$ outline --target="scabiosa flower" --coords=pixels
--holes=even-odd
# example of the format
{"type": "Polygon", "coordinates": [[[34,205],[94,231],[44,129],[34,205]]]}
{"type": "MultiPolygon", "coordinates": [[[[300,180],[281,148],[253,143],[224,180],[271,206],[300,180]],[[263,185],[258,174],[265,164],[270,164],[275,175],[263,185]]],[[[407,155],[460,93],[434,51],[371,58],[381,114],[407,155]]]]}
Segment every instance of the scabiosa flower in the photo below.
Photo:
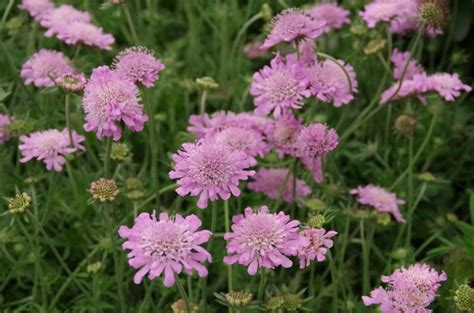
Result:
{"type": "Polygon", "coordinates": [[[248,177],[254,175],[255,171],[246,169],[256,164],[256,160],[242,151],[238,150],[234,150],[223,144],[207,139],[202,139],[195,143],[185,143],[182,147],[172,158],[175,163],[174,170],[169,173],[170,179],[176,179],[180,187],[176,189],[177,193],[182,196],[189,194],[193,196],[200,195],[197,204],[200,209],[207,208],[208,200],[215,201],[220,197],[225,200],[229,199],[231,195],[240,196],[240,191],[238,184],[240,180],[247,180],[248,177]]]}
{"type": "Polygon", "coordinates": [[[21,67],[20,75],[25,81],[26,85],[34,84],[37,87],[51,87],[55,84],[54,80],[62,75],[76,73],[69,59],[61,52],[45,49],[41,49],[30,57],[25,64],[21,67]]]}
{"type": "Polygon", "coordinates": [[[337,147],[339,137],[335,130],[327,127],[327,125],[319,123],[314,123],[303,128],[299,134],[295,144],[296,154],[305,166],[312,174],[315,181],[319,183],[323,181],[322,159],[337,147]]]}
{"type": "Polygon", "coordinates": [[[82,44],[90,46],[95,46],[101,49],[106,50],[111,50],[111,46],[115,41],[114,37],[110,34],[104,33],[102,28],[96,26],[88,22],[79,21],[75,21],[63,26],[57,33],[57,38],[63,41],[67,44],[71,45],[82,44]]]}
{"type": "Polygon", "coordinates": [[[362,298],[365,305],[368,306],[376,304],[380,304],[380,309],[382,313],[396,313],[400,312],[411,313],[427,313],[432,312],[428,307],[435,299],[437,290],[441,282],[446,280],[448,276],[443,272],[439,273],[428,265],[418,263],[405,268],[397,269],[389,276],[382,276],[381,281],[388,284],[387,288],[380,287],[373,290],[369,296],[363,296],[362,298]]]}
{"type": "Polygon", "coordinates": [[[194,214],[184,217],[178,214],[174,217],[170,217],[167,213],[160,213],[157,220],[155,210],[151,215],[147,213],[142,213],[136,218],[133,227],[121,226],[118,231],[120,237],[128,240],[123,243],[122,248],[130,250],[128,256],[130,266],[139,270],[134,277],[134,282],[139,285],[146,274],[152,280],[164,274],[164,287],[172,287],[175,283],[175,273],[179,274],[184,270],[190,276],[195,269],[200,277],[206,277],[208,272],[202,263],[211,261],[211,256],[201,245],[209,240],[212,233],[206,230],[197,231],[202,224],[200,219],[194,214]]]}
{"type": "Polygon", "coordinates": [[[120,139],[121,135],[121,129],[117,122],[123,121],[132,131],[139,131],[143,130],[144,124],[149,118],[143,113],[143,107],[139,104],[138,91],[138,87],[118,73],[106,66],[102,66],[93,70],[91,77],[85,87],[82,103],[85,113],[85,120],[84,129],[89,132],[92,131],[97,131],[97,138],[108,137],[112,137],[116,141],[120,139]]]}
{"type": "Polygon", "coordinates": [[[255,113],[259,115],[265,115],[273,112],[274,117],[279,117],[292,109],[299,109],[303,106],[302,99],[311,95],[308,89],[308,79],[299,64],[295,62],[288,62],[282,56],[278,55],[271,61],[270,66],[266,66],[261,70],[253,75],[253,80],[250,89],[250,93],[254,98],[254,103],[256,107],[255,113]]]}
{"type": "Polygon", "coordinates": [[[69,92],[79,92],[83,90],[87,81],[86,76],[82,73],[79,73],[75,74],[65,74],[58,77],[55,81],[56,84],[64,89],[69,92]]]}
{"type": "Polygon", "coordinates": [[[155,81],[159,79],[159,72],[166,68],[165,66],[160,60],[155,57],[153,52],[144,47],[137,46],[139,47],[132,47],[124,50],[118,55],[114,61],[115,70],[135,83],[139,82],[149,88],[153,87],[155,81]]]}
{"type": "Polygon", "coordinates": [[[314,19],[309,15],[298,9],[293,8],[291,9],[286,9],[276,16],[272,21],[272,25],[270,33],[261,47],[263,49],[267,49],[281,42],[290,42],[294,40],[309,39],[314,39],[320,36],[324,31],[327,24],[323,21],[319,21],[314,19]]]}
{"type": "Polygon", "coordinates": [[[351,22],[349,18],[350,12],[340,7],[335,3],[323,3],[316,5],[306,11],[314,20],[319,21],[324,21],[326,24],[324,28],[326,33],[332,29],[337,29],[341,28],[345,24],[350,24],[351,22]]]}
{"type": "Polygon", "coordinates": [[[298,226],[300,222],[296,220],[290,220],[290,217],[282,212],[277,213],[270,213],[267,206],[261,206],[259,210],[255,213],[249,207],[245,209],[244,214],[237,215],[232,218],[233,223],[231,232],[225,233],[224,238],[227,242],[227,251],[229,255],[224,258],[224,263],[231,265],[237,263],[248,266],[247,272],[251,275],[255,275],[259,267],[272,269],[281,266],[285,268],[291,267],[293,263],[288,257],[296,255],[298,250],[302,247],[307,245],[309,241],[298,233],[298,226]]]}
{"type": "Polygon", "coordinates": [[[35,21],[39,22],[46,16],[54,9],[54,7],[53,2],[52,4],[50,0],[22,0],[21,4],[18,5],[18,8],[22,9],[28,12],[30,16],[34,18],[35,21]]]}
{"type": "Polygon", "coordinates": [[[437,73],[429,76],[429,82],[430,80],[432,90],[436,92],[447,101],[453,101],[460,96],[462,90],[469,92],[473,89],[470,86],[463,84],[459,77],[457,73],[453,74],[445,73],[437,73]]]}
{"type": "Polygon", "coordinates": [[[397,198],[396,194],[387,191],[381,187],[370,184],[366,186],[360,186],[350,191],[351,195],[357,195],[357,200],[360,204],[370,206],[374,208],[378,211],[384,213],[388,213],[392,214],[395,219],[400,223],[405,223],[405,219],[403,217],[400,212],[399,205],[405,204],[405,201],[397,198]]]}
{"type": "Polygon", "coordinates": [[[48,30],[44,33],[46,37],[50,37],[62,31],[64,27],[74,22],[79,22],[90,23],[92,19],[91,15],[87,12],[78,10],[70,5],[60,5],[59,7],[55,8],[45,16],[39,23],[48,30]]]}
{"type": "Polygon", "coordinates": [[[294,114],[289,113],[284,115],[273,122],[268,130],[267,135],[267,139],[269,143],[276,151],[279,156],[282,157],[285,155],[294,156],[295,154],[295,143],[300,131],[303,127],[302,120],[295,118],[294,114]]]}
{"type": "Polygon", "coordinates": [[[243,48],[243,53],[250,59],[255,59],[264,56],[268,54],[268,52],[266,49],[262,49],[261,47],[263,43],[259,40],[255,40],[246,44],[243,48]]]}
{"type": "Polygon", "coordinates": [[[300,264],[300,268],[302,269],[310,265],[311,261],[316,260],[319,262],[323,262],[326,258],[326,254],[328,250],[333,246],[333,242],[331,238],[337,235],[337,231],[327,231],[323,228],[316,229],[314,228],[305,228],[299,233],[305,237],[309,240],[309,244],[305,246],[300,248],[297,255],[299,259],[300,264]]]}
{"type": "Polygon", "coordinates": [[[239,150],[244,152],[253,157],[259,156],[264,157],[268,152],[270,148],[264,140],[264,137],[258,132],[254,130],[237,127],[230,127],[224,129],[213,136],[211,138],[217,142],[226,145],[233,150],[239,150]]]}
{"type": "Polygon", "coordinates": [[[398,88],[399,82],[397,82],[383,92],[380,100],[380,104],[384,104],[392,100],[397,100],[413,96],[416,96],[423,104],[425,101],[424,94],[432,89],[432,85],[429,79],[429,76],[424,73],[420,74],[415,74],[412,78],[403,80],[400,89],[398,88]]]}
{"type": "Polygon", "coordinates": [[[11,136],[10,132],[8,127],[11,122],[13,119],[13,117],[4,114],[0,114],[0,144],[3,144],[9,140],[11,136]]]}
{"type": "Polygon", "coordinates": [[[49,170],[61,171],[63,166],[66,162],[65,155],[73,153],[79,150],[85,151],[85,147],[80,144],[85,140],[84,136],[80,135],[74,131],[72,133],[72,145],[70,142],[69,134],[67,129],[60,131],[56,129],[49,129],[49,130],[34,132],[28,135],[19,136],[20,142],[19,149],[23,157],[20,160],[21,164],[27,162],[34,158],[41,160],[46,164],[46,168],[49,170]]]}
{"type": "Polygon", "coordinates": [[[294,193],[295,198],[300,199],[311,194],[311,188],[302,180],[296,179],[294,191],[293,192],[294,176],[289,171],[288,169],[278,168],[273,168],[269,169],[261,167],[253,177],[253,181],[249,182],[248,185],[249,190],[260,192],[266,195],[271,199],[275,200],[280,197],[280,193],[283,189],[282,199],[288,203],[292,203],[294,193]]]}
{"type": "MultiPolygon", "coordinates": [[[[394,65],[393,75],[395,79],[400,80],[405,66],[410,57],[410,52],[402,52],[395,48],[393,50],[391,60],[394,65]]],[[[415,60],[410,60],[408,64],[406,72],[405,71],[404,79],[411,79],[417,74],[424,74],[425,71],[421,65],[415,60]]]]}

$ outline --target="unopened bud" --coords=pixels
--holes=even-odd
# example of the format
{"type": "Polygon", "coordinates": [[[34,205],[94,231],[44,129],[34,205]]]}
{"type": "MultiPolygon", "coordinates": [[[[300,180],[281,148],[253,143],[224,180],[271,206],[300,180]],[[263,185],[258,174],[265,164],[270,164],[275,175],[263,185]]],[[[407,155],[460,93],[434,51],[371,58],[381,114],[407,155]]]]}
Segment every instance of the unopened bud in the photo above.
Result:
{"type": "Polygon", "coordinates": [[[284,300],[283,296],[273,296],[267,300],[266,305],[265,305],[267,309],[272,310],[276,310],[282,308],[284,301],[284,300]]]}
{"type": "Polygon", "coordinates": [[[403,115],[398,116],[395,122],[395,130],[399,133],[408,136],[413,134],[416,128],[416,119],[412,116],[405,114],[401,114],[403,115]]]}
{"type": "Polygon", "coordinates": [[[303,301],[299,295],[295,294],[288,294],[283,296],[284,301],[283,304],[283,309],[288,312],[293,312],[298,310],[302,307],[303,301]]]}
{"type": "Polygon", "coordinates": [[[91,183],[90,188],[90,192],[95,200],[99,200],[101,202],[110,202],[114,201],[116,197],[119,193],[118,187],[114,180],[104,178],[100,178],[100,179],[91,183]]]}
{"type": "Polygon", "coordinates": [[[457,290],[455,291],[454,300],[455,303],[457,308],[462,311],[469,311],[474,310],[474,289],[469,286],[470,285],[464,284],[459,286],[457,290]]]}
{"type": "Polygon", "coordinates": [[[308,222],[307,223],[309,227],[314,228],[322,228],[326,221],[324,215],[320,214],[318,214],[309,218],[308,222]]]}
{"type": "Polygon", "coordinates": [[[79,73],[77,74],[67,74],[59,76],[55,81],[57,85],[63,88],[67,91],[75,93],[79,92],[83,90],[87,81],[83,73],[79,73]]]}
{"type": "Polygon", "coordinates": [[[187,308],[186,303],[184,300],[180,299],[171,305],[173,313],[197,313],[199,312],[199,308],[196,304],[192,303],[189,303],[189,311],[187,308]]]}
{"type": "Polygon", "coordinates": [[[25,212],[26,210],[30,205],[32,200],[30,196],[26,193],[22,193],[20,194],[16,194],[15,197],[9,199],[9,212],[13,214],[19,214],[25,212]]]}
{"type": "Polygon", "coordinates": [[[88,265],[86,270],[87,270],[88,273],[90,273],[94,274],[98,272],[102,267],[102,262],[99,261],[88,265]]]}
{"type": "Polygon", "coordinates": [[[124,143],[113,143],[111,147],[111,151],[110,156],[111,159],[117,161],[123,161],[129,156],[130,152],[130,150],[128,146],[124,143]]]}
{"type": "Polygon", "coordinates": [[[244,307],[251,301],[253,297],[252,293],[245,291],[232,291],[226,294],[225,293],[225,297],[230,306],[234,308],[239,309],[244,307]]]}
{"type": "Polygon", "coordinates": [[[378,52],[384,48],[387,41],[381,38],[377,38],[372,40],[371,40],[364,49],[364,53],[367,55],[374,54],[378,52]]]}
{"type": "Polygon", "coordinates": [[[201,88],[205,90],[217,89],[219,86],[219,85],[212,77],[204,76],[206,77],[197,78],[196,81],[197,85],[201,88]]]}

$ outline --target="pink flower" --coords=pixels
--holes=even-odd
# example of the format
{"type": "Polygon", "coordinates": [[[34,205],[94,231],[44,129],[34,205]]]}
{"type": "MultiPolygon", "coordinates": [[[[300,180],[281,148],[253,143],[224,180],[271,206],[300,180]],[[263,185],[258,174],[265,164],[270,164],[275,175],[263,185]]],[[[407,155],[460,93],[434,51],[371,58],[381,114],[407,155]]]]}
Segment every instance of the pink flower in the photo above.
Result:
{"type": "Polygon", "coordinates": [[[293,262],[287,257],[296,255],[299,249],[309,243],[307,239],[298,233],[298,226],[301,222],[294,220],[290,220],[290,217],[282,212],[277,213],[270,213],[266,206],[261,206],[259,210],[255,214],[250,207],[245,209],[244,214],[237,215],[232,218],[233,223],[231,232],[225,233],[224,238],[227,242],[227,251],[229,255],[224,258],[224,263],[231,265],[237,263],[248,267],[247,272],[251,275],[255,275],[259,267],[273,269],[279,266],[286,268],[292,267],[293,262]]]}
{"type": "Polygon", "coordinates": [[[258,40],[247,43],[243,48],[243,51],[247,58],[251,59],[255,59],[264,56],[268,54],[268,52],[266,49],[262,49],[261,47],[263,43],[259,40],[258,40]]]}
{"type": "Polygon", "coordinates": [[[14,118],[13,117],[8,115],[0,114],[0,144],[4,144],[6,142],[10,139],[10,134],[8,128],[9,125],[14,118]]]}
{"type": "Polygon", "coordinates": [[[48,170],[52,170],[53,169],[58,172],[62,170],[62,166],[66,163],[65,155],[73,153],[79,150],[85,151],[85,147],[80,144],[86,139],[82,136],[73,131],[72,134],[73,143],[71,144],[67,128],[61,131],[54,129],[49,129],[49,130],[34,132],[25,136],[20,136],[20,142],[19,149],[23,157],[20,160],[21,164],[27,162],[34,158],[41,160],[45,163],[48,170]]]}
{"type": "Polygon", "coordinates": [[[178,214],[173,218],[169,217],[167,213],[160,213],[157,221],[155,211],[151,214],[142,212],[135,220],[133,227],[121,226],[118,231],[119,236],[128,240],[123,243],[122,248],[130,250],[128,256],[130,266],[139,270],[134,277],[135,284],[140,284],[144,276],[148,274],[148,278],[152,280],[164,274],[164,287],[172,287],[175,283],[174,273],[179,274],[184,270],[187,274],[192,275],[193,270],[197,271],[199,277],[206,277],[209,271],[201,264],[206,261],[211,262],[211,255],[201,245],[208,241],[212,233],[206,230],[197,231],[202,224],[200,219],[194,213],[184,218],[178,214]]]}
{"type": "Polygon", "coordinates": [[[95,46],[101,49],[106,50],[111,50],[111,46],[115,41],[114,37],[110,34],[104,33],[102,29],[88,22],[80,21],[75,21],[64,25],[59,29],[57,34],[57,38],[64,41],[67,44],[71,45],[82,44],[90,46],[95,46]]]}
{"type": "Polygon", "coordinates": [[[405,223],[405,220],[401,214],[398,206],[405,204],[405,201],[397,198],[396,194],[387,191],[381,187],[370,184],[366,186],[360,186],[350,191],[351,195],[357,195],[357,200],[359,204],[370,206],[374,208],[378,211],[384,213],[389,213],[393,215],[396,220],[400,223],[405,223]]]}
{"type": "Polygon", "coordinates": [[[300,131],[303,127],[302,120],[300,119],[296,119],[294,115],[290,113],[288,113],[279,118],[277,118],[268,130],[267,135],[267,139],[272,147],[276,150],[277,154],[281,157],[285,155],[294,156],[295,154],[295,144],[300,131]]]}
{"type": "Polygon", "coordinates": [[[144,47],[136,46],[138,47],[133,47],[123,50],[116,58],[114,62],[114,66],[117,72],[121,73],[125,77],[126,77],[135,83],[140,82],[146,87],[150,88],[154,86],[155,81],[159,79],[159,72],[165,69],[165,65],[158,59],[154,56],[153,52],[144,47]]]}
{"type": "Polygon", "coordinates": [[[143,108],[139,102],[137,86],[116,72],[111,70],[106,66],[102,66],[94,69],[90,78],[85,87],[82,103],[85,113],[85,120],[84,129],[89,132],[92,131],[97,131],[97,138],[108,137],[113,137],[114,140],[120,140],[122,132],[118,122],[122,121],[133,131],[139,131],[143,130],[144,124],[149,118],[143,113],[143,108]]]}
{"type": "Polygon", "coordinates": [[[250,89],[250,93],[254,98],[254,103],[256,107],[255,113],[259,115],[265,115],[273,112],[274,117],[280,117],[282,114],[287,113],[292,109],[299,109],[303,106],[302,99],[310,95],[308,88],[308,80],[304,72],[298,64],[294,62],[287,62],[282,56],[278,55],[271,61],[270,66],[266,66],[261,70],[253,75],[253,81],[250,89]]]}
{"type": "Polygon", "coordinates": [[[299,134],[295,144],[296,154],[305,166],[312,174],[315,181],[319,183],[322,182],[324,177],[322,167],[323,166],[322,161],[325,156],[336,148],[338,144],[338,135],[334,129],[329,128],[324,124],[318,123],[314,123],[303,128],[299,134]]]}
{"type": "MultiPolygon", "coordinates": [[[[393,49],[391,60],[394,65],[393,75],[395,79],[400,80],[405,66],[410,57],[410,52],[400,52],[397,48],[393,49]]],[[[407,69],[404,76],[404,80],[406,79],[408,80],[414,78],[415,75],[419,74],[423,74],[426,72],[421,65],[415,60],[410,60],[408,64],[407,69]]]]}
{"type": "Polygon", "coordinates": [[[50,0],[22,0],[21,4],[18,5],[18,8],[22,9],[28,12],[30,16],[34,18],[35,21],[39,22],[52,11],[54,7],[53,2],[52,4],[50,0]]]}
{"type": "Polygon", "coordinates": [[[270,148],[264,140],[264,136],[255,130],[236,127],[228,127],[210,137],[217,143],[223,144],[229,147],[230,149],[242,151],[246,153],[250,156],[254,157],[258,156],[263,157],[269,152],[270,148]]]}
{"type": "Polygon", "coordinates": [[[273,168],[269,169],[261,167],[253,177],[253,181],[248,183],[248,189],[254,191],[263,193],[271,199],[276,200],[280,198],[280,192],[283,191],[282,195],[282,199],[288,203],[293,202],[293,193],[296,199],[300,199],[311,194],[311,189],[303,180],[297,179],[294,183],[294,176],[290,173],[288,169],[280,168],[273,168]],[[295,182],[295,188],[293,188],[295,182]]]}
{"type": "Polygon", "coordinates": [[[215,201],[220,197],[225,200],[229,199],[231,195],[240,196],[240,190],[238,186],[240,180],[247,180],[248,177],[254,175],[256,172],[247,169],[256,164],[256,160],[242,151],[232,149],[227,146],[208,139],[202,139],[195,143],[191,143],[183,144],[181,149],[171,157],[175,163],[174,170],[169,173],[169,178],[176,179],[180,187],[175,190],[179,195],[184,196],[189,194],[193,196],[200,195],[197,204],[200,209],[207,208],[208,200],[215,201]]]}
{"type": "Polygon", "coordinates": [[[350,24],[351,22],[349,18],[350,12],[340,7],[335,3],[323,3],[315,5],[306,11],[314,20],[319,21],[323,21],[326,23],[325,28],[325,33],[333,29],[337,29],[341,28],[345,24],[350,24]]]}
{"type": "Polygon", "coordinates": [[[45,35],[46,37],[50,37],[57,34],[61,31],[68,25],[74,22],[79,22],[90,23],[92,19],[91,15],[87,12],[78,10],[70,5],[60,5],[59,7],[55,8],[45,16],[40,22],[43,27],[47,28],[45,35]]]}
{"type": "Polygon", "coordinates": [[[381,96],[380,104],[384,104],[390,100],[397,100],[402,99],[413,96],[417,96],[421,102],[425,102],[423,95],[432,89],[432,85],[430,81],[428,76],[424,73],[420,74],[415,74],[412,78],[408,79],[404,79],[398,92],[396,92],[398,88],[399,82],[397,82],[383,92],[381,96]]]}
{"type": "Polygon", "coordinates": [[[317,229],[311,228],[306,228],[299,233],[305,237],[309,240],[309,244],[300,248],[297,255],[299,259],[300,264],[300,268],[302,269],[310,265],[311,261],[316,260],[319,262],[323,262],[326,258],[326,254],[328,250],[333,246],[333,242],[331,238],[337,235],[337,232],[331,231],[326,232],[324,228],[317,229]]]}
{"type": "Polygon", "coordinates": [[[381,276],[382,282],[387,283],[388,287],[385,289],[381,287],[373,290],[369,296],[363,296],[362,298],[365,305],[368,306],[376,304],[380,304],[380,309],[382,313],[397,313],[401,312],[408,313],[426,313],[433,312],[427,307],[435,300],[437,290],[440,286],[440,282],[444,281],[448,278],[444,272],[439,273],[428,265],[418,263],[405,268],[397,269],[389,276],[381,276]]]}
{"type": "Polygon", "coordinates": [[[58,77],[55,81],[56,84],[69,92],[79,92],[83,90],[87,81],[86,76],[82,73],[78,73],[76,74],[65,74],[58,77]]]}
{"type": "Polygon", "coordinates": [[[37,87],[51,87],[55,85],[54,80],[60,76],[66,74],[74,74],[75,71],[69,59],[61,52],[44,49],[41,50],[32,55],[22,67],[21,70],[20,75],[25,81],[26,85],[34,84],[37,87]]]}
{"type": "Polygon", "coordinates": [[[314,39],[320,36],[324,31],[327,24],[323,21],[318,21],[314,19],[309,15],[300,10],[292,8],[294,9],[288,9],[283,11],[274,18],[272,22],[272,28],[270,33],[261,47],[263,49],[267,49],[281,42],[290,42],[297,39],[314,39]]]}
{"type": "Polygon", "coordinates": [[[457,73],[453,74],[445,73],[437,73],[429,76],[428,78],[431,84],[431,88],[447,101],[453,101],[460,96],[462,90],[469,92],[473,89],[469,85],[463,84],[459,77],[457,73]]]}

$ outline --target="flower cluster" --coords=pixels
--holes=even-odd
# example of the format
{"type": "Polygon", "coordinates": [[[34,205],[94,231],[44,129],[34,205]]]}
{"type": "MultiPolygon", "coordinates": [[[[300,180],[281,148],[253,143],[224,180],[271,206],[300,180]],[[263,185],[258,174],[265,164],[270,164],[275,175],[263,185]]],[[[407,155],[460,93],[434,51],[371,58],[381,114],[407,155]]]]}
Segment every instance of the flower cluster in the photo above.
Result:
{"type": "Polygon", "coordinates": [[[300,234],[309,240],[309,244],[303,248],[299,250],[297,255],[299,259],[300,264],[300,268],[304,268],[310,265],[311,261],[316,260],[319,262],[323,262],[326,258],[326,254],[328,250],[333,246],[333,242],[331,238],[337,235],[337,232],[333,231],[327,231],[323,228],[304,228],[300,234]]]}

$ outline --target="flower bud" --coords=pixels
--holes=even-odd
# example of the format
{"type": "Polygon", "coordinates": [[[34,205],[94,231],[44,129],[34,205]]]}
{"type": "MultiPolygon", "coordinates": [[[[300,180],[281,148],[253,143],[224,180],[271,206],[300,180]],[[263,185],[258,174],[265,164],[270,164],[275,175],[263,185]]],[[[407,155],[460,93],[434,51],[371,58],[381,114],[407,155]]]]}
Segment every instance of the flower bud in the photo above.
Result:
{"type": "Polygon", "coordinates": [[[77,74],[67,74],[59,76],[55,81],[58,86],[63,88],[64,89],[69,92],[76,93],[81,92],[84,88],[87,81],[83,73],[79,73],[77,74]]]}
{"type": "Polygon", "coordinates": [[[20,194],[16,194],[15,197],[9,199],[9,212],[13,214],[19,214],[25,212],[28,207],[29,209],[31,202],[31,197],[26,193],[22,193],[20,194]]]}
{"type": "Polygon", "coordinates": [[[391,255],[392,257],[397,260],[403,260],[407,257],[408,253],[408,250],[404,248],[399,248],[395,250],[391,253],[391,255]]]}
{"type": "Polygon", "coordinates": [[[268,3],[264,3],[261,8],[260,11],[261,14],[263,19],[267,22],[269,22],[272,20],[273,16],[273,11],[269,4],[268,3]]]}
{"type": "Polygon", "coordinates": [[[87,270],[88,273],[94,274],[98,272],[102,267],[102,262],[99,261],[88,265],[86,270],[87,270]]]}
{"type": "Polygon", "coordinates": [[[245,291],[232,291],[224,295],[229,305],[234,308],[239,309],[244,307],[251,301],[253,297],[252,293],[245,291]]]}
{"type": "Polygon", "coordinates": [[[115,161],[124,161],[130,154],[130,150],[128,146],[124,143],[113,143],[111,147],[111,149],[110,158],[115,161]]]}
{"type": "Polygon", "coordinates": [[[219,85],[212,77],[204,76],[206,77],[197,78],[196,81],[197,84],[201,89],[206,90],[216,89],[220,86],[219,85]]]}
{"type": "Polygon", "coordinates": [[[302,307],[303,301],[299,295],[295,294],[287,294],[283,296],[284,301],[282,306],[284,310],[288,312],[292,312],[296,311],[302,307]]]}
{"type": "Polygon", "coordinates": [[[377,38],[372,40],[366,45],[366,46],[364,49],[364,53],[367,55],[374,54],[378,52],[384,48],[387,41],[381,38],[377,38]]]}
{"type": "Polygon", "coordinates": [[[455,303],[457,308],[462,311],[469,311],[474,310],[474,289],[469,286],[470,285],[464,284],[459,286],[457,290],[455,291],[454,300],[455,303]]]}
{"type": "Polygon", "coordinates": [[[99,200],[101,202],[110,202],[114,201],[116,197],[119,193],[118,187],[114,180],[104,178],[100,178],[100,179],[91,183],[90,188],[90,192],[95,200],[99,200]]]}
{"type": "Polygon", "coordinates": [[[409,136],[413,134],[416,128],[416,120],[414,117],[407,114],[403,114],[399,116],[398,116],[395,122],[395,130],[399,133],[404,135],[409,136]]]}
{"type": "Polygon", "coordinates": [[[324,215],[320,214],[318,214],[309,218],[308,222],[307,223],[309,227],[314,228],[322,228],[326,221],[324,215]]]}
{"type": "Polygon", "coordinates": [[[419,180],[423,182],[432,182],[436,180],[436,178],[432,173],[428,172],[425,172],[418,175],[419,180]]]}
{"type": "Polygon", "coordinates": [[[127,189],[130,190],[136,190],[140,189],[143,185],[143,183],[140,178],[136,177],[130,177],[126,179],[125,184],[127,189]]]}
{"type": "Polygon", "coordinates": [[[172,304],[171,308],[173,313],[197,313],[199,312],[199,308],[196,304],[192,303],[189,303],[189,312],[187,309],[186,304],[184,300],[181,299],[172,304]]]}
{"type": "Polygon", "coordinates": [[[272,310],[274,310],[281,309],[283,305],[284,301],[284,300],[283,296],[274,296],[270,298],[269,298],[266,303],[265,305],[267,309],[272,310]]]}
{"type": "Polygon", "coordinates": [[[326,204],[321,200],[319,199],[314,198],[306,201],[306,206],[313,212],[324,212],[327,208],[326,204]]]}

